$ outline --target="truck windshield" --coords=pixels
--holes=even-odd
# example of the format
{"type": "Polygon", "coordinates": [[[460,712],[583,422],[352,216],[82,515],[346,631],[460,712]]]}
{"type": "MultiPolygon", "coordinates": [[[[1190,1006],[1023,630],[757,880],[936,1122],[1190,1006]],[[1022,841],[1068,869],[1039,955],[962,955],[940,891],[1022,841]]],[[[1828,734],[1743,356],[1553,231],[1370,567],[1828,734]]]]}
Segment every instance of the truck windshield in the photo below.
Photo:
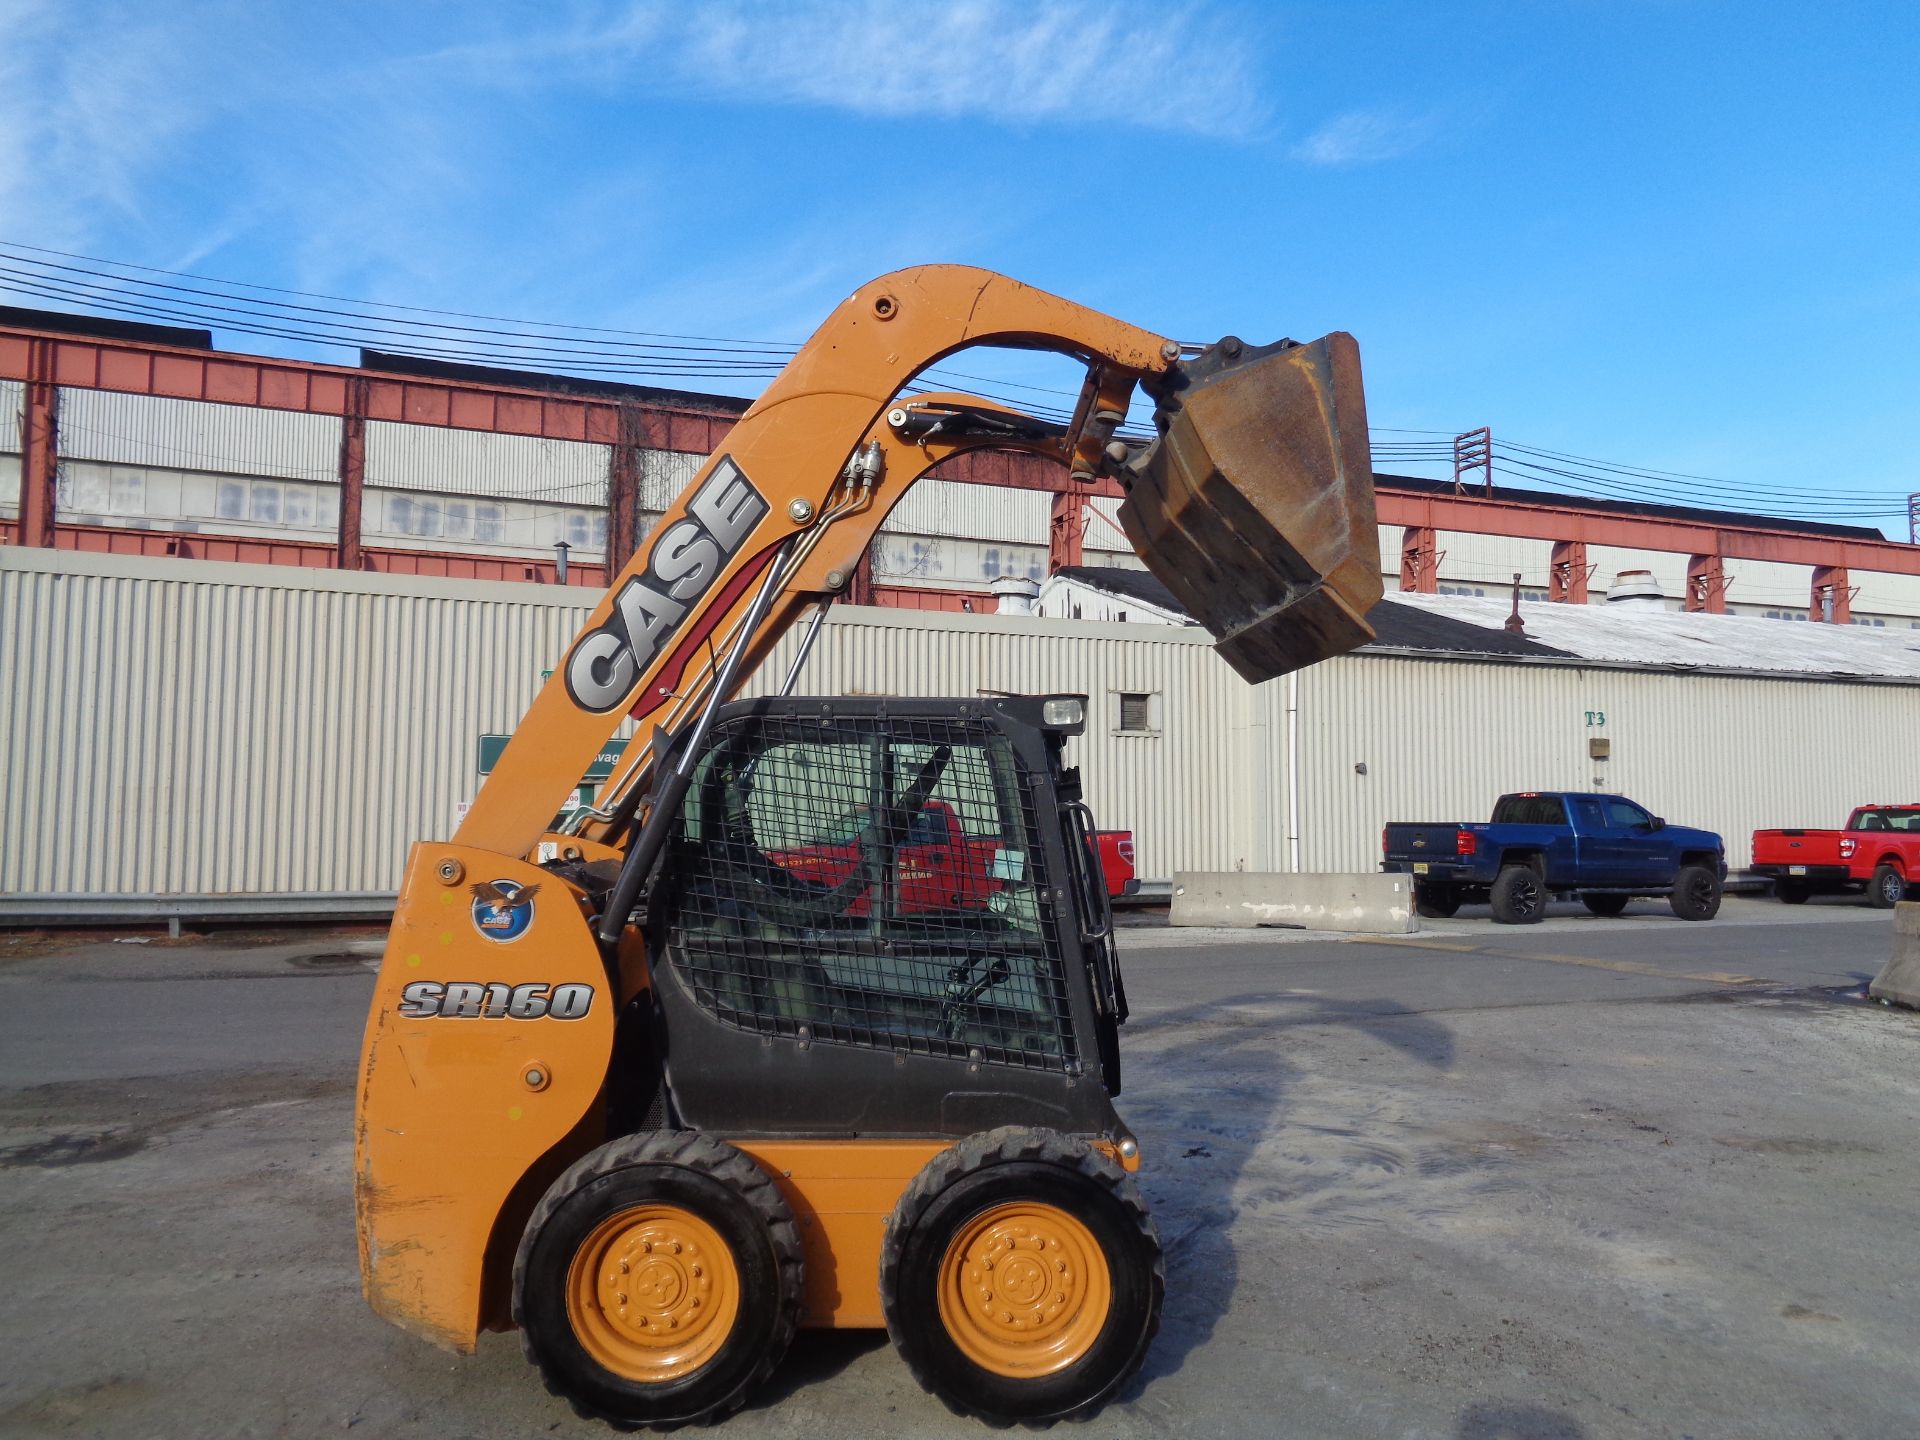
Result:
{"type": "Polygon", "coordinates": [[[1868,807],[1857,812],[1851,828],[1866,830],[1887,830],[1920,832],[1920,807],[1868,807]]]}
{"type": "Polygon", "coordinates": [[[1497,824],[1565,825],[1567,821],[1564,803],[1560,796],[1538,795],[1507,795],[1498,800],[1492,820],[1497,824]]]}

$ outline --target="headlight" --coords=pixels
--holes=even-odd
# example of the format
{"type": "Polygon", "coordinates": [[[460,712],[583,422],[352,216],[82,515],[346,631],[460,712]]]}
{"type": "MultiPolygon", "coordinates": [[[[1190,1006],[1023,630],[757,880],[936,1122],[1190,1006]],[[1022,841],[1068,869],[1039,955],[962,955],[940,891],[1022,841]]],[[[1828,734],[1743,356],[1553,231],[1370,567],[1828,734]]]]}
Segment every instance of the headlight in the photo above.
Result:
{"type": "Polygon", "coordinates": [[[1083,725],[1085,718],[1085,707],[1083,699],[1076,697],[1050,699],[1045,701],[1042,710],[1042,721],[1045,726],[1059,728],[1069,728],[1083,725]]]}

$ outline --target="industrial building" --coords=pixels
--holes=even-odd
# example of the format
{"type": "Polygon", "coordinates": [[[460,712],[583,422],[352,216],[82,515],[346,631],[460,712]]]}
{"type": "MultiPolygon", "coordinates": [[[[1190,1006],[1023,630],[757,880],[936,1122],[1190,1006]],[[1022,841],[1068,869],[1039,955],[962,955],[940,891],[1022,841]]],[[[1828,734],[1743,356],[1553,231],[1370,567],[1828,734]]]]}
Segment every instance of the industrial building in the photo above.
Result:
{"type": "MultiPolygon", "coordinates": [[[[716,446],[747,402],[726,397],[471,366],[365,350],[357,369],[213,350],[210,332],[0,307],[0,543],[467,578],[557,581],[564,554],[570,583],[596,587],[716,446]]],[[[1644,572],[1671,609],[1920,629],[1920,548],[1864,527],[1377,474],[1381,572],[1389,589],[1479,597],[1508,588],[1517,572],[1528,598],[1597,603],[1623,572],[1644,572]]],[[[943,465],[892,513],[847,597],[857,603],[978,612],[994,608],[996,580],[1043,579],[1064,567],[1138,565],[1116,519],[1120,491],[1111,480],[1077,486],[1063,469],[1027,457],[977,453],[943,465]]]]}
{"type": "MultiPolygon", "coordinates": [[[[10,311],[0,322],[0,922],[123,914],[375,913],[390,900],[409,843],[448,835],[481,781],[483,737],[507,734],[633,544],[722,438],[741,402],[373,355],[359,369],[214,351],[206,333],[10,311]]],[[[1088,693],[1094,719],[1076,754],[1101,823],[1136,831],[1139,871],[1370,869],[1387,819],[1474,817],[1515,787],[1597,788],[1630,794],[1675,820],[1721,830],[1737,868],[1754,827],[1836,823],[1856,802],[1920,795],[1920,548],[1857,528],[1503,490],[1461,494],[1445,482],[1378,476],[1382,571],[1391,594],[1371,617],[1380,638],[1366,649],[1255,689],[1240,681],[1134,558],[1114,518],[1118,495],[1034,462],[984,453],[944,467],[896,508],[809,663],[801,688],[824,693],[952,694],[991,689],[1088,693]]]]}
{"type": "MultiPolygon", "coordinates": [[[[1196,627],[846,606],[834,609],[801,682],[802,691],[931,695],[993,690],[1086,692],[1093,721],[1073,749],[1101,823],[1136,831],[1140,873],[1158,879],[1183,869],[1371,869],[1387,819],[1475,817],[1511,788],[1594,788],[1625,792],[1674,820],[1721,830],[1738,867],[1754,827],[1837,822],[1854,803],[1920,794],[1920,657],[1905,632],[1605,607],[1524,604],[1525,636],[1506,632],[1507,604],[1468,597],[1400,596],[1375,609],[1376,645],[1256,688],[1239,680],[1196,627]]],[[[482,736],[508,733],[598,596],[592,589],[2,546],[0,570],[0,921],[261,913],[375,913],[390,900],[411,842],[448,836],[480,782],[482,736]]],[[[763,673],[783,674],[792,639],[763,673]]]]}

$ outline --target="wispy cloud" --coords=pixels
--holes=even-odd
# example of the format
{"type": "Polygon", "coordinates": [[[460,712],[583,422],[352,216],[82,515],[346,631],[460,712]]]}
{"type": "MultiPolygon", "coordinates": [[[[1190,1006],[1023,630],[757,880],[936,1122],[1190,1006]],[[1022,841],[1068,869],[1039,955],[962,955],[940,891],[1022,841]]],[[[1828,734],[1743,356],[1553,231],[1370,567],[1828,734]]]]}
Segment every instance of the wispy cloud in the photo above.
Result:
{"type": "Polygon", "coordinates": [[[1414,151],[1431,139],[1439,125],[1435,114],[1413,115],[1394,109],[1362,109],[1335,116],[1291,148],[1292,158],[1308,164],[1332,167],[1357,166],[1391,160],[1414,151]]]}
{"type": "Polygon", "coordinates": [[[1206,4],[1078,0],[1040,6],[1005,0],[961,0],[935,8],[873,0],[756,5],[732,0],[696,5],[634,0],[618,7],[575,15],[563,26],[449,50],[438,57],[515,88],[579,78],[698,93],[739,102],[809,105],[871,116],[969,118],[1000,122],[1083,122],[1232,137],[1256,132],[1268,116],[1244,19],[1234,23],[1206,4]]]}
{"type": "Polygon", "coordinates": [[[32,233],[62,243],[83,238],[91,216],[107,211],[123,221],[140,219],[141,182],[157,158],[195,123],[198,109],[183,81],[186,62],[177,33],[158,21],[121,13],[109,23],[76,24],[57,0],[0,0],[0,213],[10,234],[32,233]]]}

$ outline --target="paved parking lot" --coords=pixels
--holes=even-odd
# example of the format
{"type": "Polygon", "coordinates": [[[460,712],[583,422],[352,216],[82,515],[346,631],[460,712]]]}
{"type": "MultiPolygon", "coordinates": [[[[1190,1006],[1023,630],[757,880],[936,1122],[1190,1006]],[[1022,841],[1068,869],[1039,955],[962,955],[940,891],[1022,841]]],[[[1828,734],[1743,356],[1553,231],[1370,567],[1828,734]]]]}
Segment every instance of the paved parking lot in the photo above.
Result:
{"type": "MultiPolygon", "coordinates": [[[[1912,1239],[1920,1018],[1857,998],[1890,943],[1888,915],[1845,902],[1790,908],[1736,898],[1712,925],[1686,925],[1648,901],[1612,922],[1572,909],[1522,930],[1467,915],[1392,940],[1127,928],[1123,944],[1133,1002],[1123,1106],[1147,1145],[1146,1183],[1171,1260],[1166,1323],[1143,1376],[1099,1420],[1072,1433],[1563,1440],[1617,1436],[1909,1436],[1920,1432],[1911,1361],[1920,1348],[1920,1266],[1912,1239]]],[[[505,1437],[600,1434],[543,1393],[511,1336],[489,1336],[473,1359],[444,1356],[372,1319],[357,1297],[349,1187],[351,1080],[371,974],[342,935],[146,944],[0,945],[0,1435],[505,1437]]],[[[735,1435],[979,1435],[918,1391],[878,1336],[805,1335],[761,1403],[725,1425],[735,1435]]]]}

